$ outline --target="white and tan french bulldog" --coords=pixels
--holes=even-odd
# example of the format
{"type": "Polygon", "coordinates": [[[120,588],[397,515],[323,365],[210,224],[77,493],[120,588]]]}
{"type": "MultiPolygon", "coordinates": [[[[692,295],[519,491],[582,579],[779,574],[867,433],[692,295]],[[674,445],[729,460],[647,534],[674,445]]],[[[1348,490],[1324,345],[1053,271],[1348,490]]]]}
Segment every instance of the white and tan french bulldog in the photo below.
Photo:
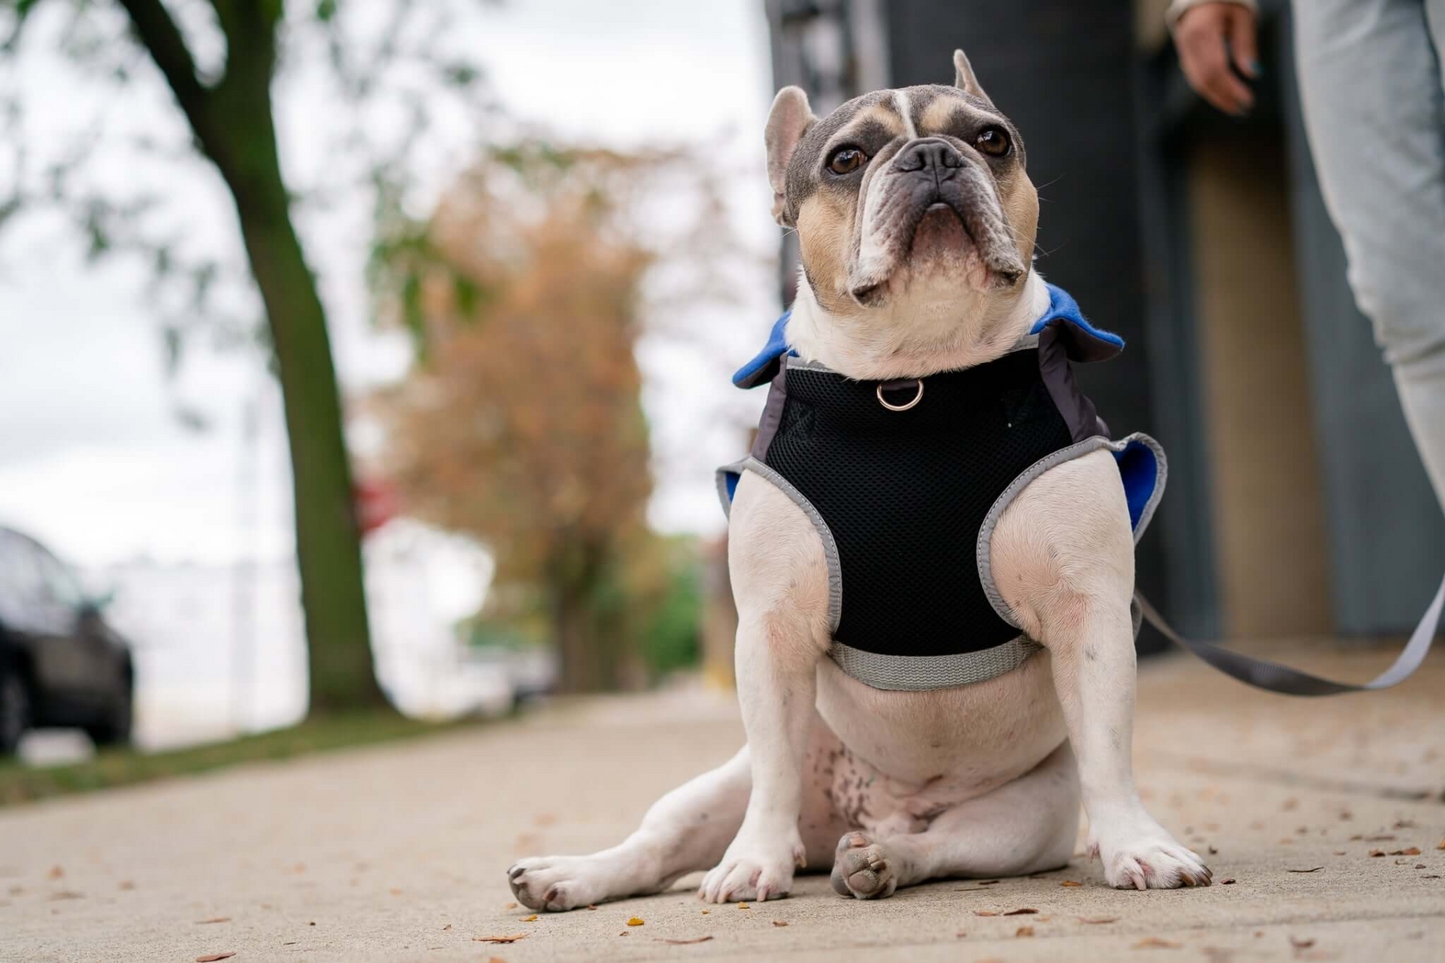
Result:
{"type": "MultiPolygon", "coordinates": [[[[1089,847],[1110,886],[1141,889],[1209,885],[1211,871],[1146,812],[1133,785],[1131,751],[1136,671],[1131,605],[1135,547],[1119,470],[1101,449],[1050,468],[1008,505],[990,539],[994,580],[1020,625],[1044,650],[1003,676],[968,685],[924,691],[877,690],[847,675],[829,658],[828,573],[819,531],[791,498],[750,472],[739,481],[730,521],[730,567],[739,618],[735,669],[747,744],[732,760],[663,796],[626,841],[589,856],[524,858],[507,871],[515,898],[535,910],[562,910],[665,889],[684,874],[707,869],[698,894],[709,902],[771,899],[788,894],[797,868],[831,866],[834,889],[857,898],[876,898],[933,878],[1018,876],[1063,866],[1074,855],[1081,800],[1089,821],[1089,847]]],[[[955,84],[871,92],[818,119],[800,88],[787,87],[776,96],[766,128],[767,163],[778,223],[797,230],[804,265],[786,339],[797,354],[860,381],[921,377],[989,362],[1003,355],[1047,308],[1049,296],[1032,263],[1039,204],[1018,132],[982,89],[960,50],[955,84]]]]}

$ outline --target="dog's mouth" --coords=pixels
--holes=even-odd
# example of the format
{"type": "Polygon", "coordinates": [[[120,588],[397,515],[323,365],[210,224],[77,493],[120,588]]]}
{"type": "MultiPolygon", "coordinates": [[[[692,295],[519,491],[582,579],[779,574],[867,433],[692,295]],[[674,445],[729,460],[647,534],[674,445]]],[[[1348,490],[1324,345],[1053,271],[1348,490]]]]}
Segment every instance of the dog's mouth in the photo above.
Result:
{"type": "Polygon", "coordinates": [[[880,206],[874,237],[867,246],[871,255],[858,265],[849,293],[862,305],[878,304],[888,290],[920,278],[961,278],[977,291],[988,292],[1012,288],[1027,272],[991,187],[966,174],[930,184],[924,191],[906,183],[880,206]]]}
{"type": "Polygon", "coordinates": [[[952,205],[940,200],[927,205],[920,217],[908,244],[908,258],[927,257],[954,252],[967,253],[975,251],[976,247],[962,216],[952,205]]]}

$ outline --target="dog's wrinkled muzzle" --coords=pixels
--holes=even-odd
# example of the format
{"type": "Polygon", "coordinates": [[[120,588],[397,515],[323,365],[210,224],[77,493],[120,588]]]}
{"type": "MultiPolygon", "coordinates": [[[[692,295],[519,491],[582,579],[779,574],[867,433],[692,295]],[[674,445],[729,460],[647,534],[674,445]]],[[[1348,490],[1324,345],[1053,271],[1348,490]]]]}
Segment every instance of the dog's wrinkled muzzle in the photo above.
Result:
{"type": "Polygon", "coordinates": [[[867,303],[908,257],[915,234],[927,216],[945,206],[958,218],[992,285],[1009,288],[1023,277],[1026,270],[1009,230],[989,174],[945,138],[929,137],[915,140],[902,148],[868,186],[864,205],[859,254],[850,278],[850,293],[861,303],[867,303]]]}

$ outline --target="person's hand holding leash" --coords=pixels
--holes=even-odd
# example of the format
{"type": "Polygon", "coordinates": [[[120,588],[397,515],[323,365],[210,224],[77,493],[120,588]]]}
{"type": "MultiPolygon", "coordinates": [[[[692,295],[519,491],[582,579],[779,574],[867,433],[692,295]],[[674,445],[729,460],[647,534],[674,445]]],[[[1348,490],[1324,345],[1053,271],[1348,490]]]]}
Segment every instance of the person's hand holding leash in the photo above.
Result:
{"type": "Polygon", "coordinates": [[[1252,107],[1254,98],[1250,88],[1239,76],[1255,80],[1259,72],[1257,57],[1256,15],[1252,6],[1233,0],[1215,0],[1201,3],[1176,3],[1169,13],[1183,74],[1193,89],[1221,111],[1237,116],[1243,115],[1252,107]]]}

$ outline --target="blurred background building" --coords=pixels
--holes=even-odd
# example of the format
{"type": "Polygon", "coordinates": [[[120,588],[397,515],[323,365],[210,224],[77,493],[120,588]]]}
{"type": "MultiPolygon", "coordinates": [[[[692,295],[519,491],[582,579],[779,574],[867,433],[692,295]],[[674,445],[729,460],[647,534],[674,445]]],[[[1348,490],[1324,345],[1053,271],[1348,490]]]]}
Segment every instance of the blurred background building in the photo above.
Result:
{"type": "Polygon", "coordinates": [[[1004,4],[903,0],[768,0],[775,83],[804,86],[821,114],[857,93],[883,86],[946,82],[951,51],[962,45],[996,104],[1014,120],[1029,145],[1030,175],[1042,195],[1038,269],[1072,293],[1093,321],[1126,337],[1130,349],[1109,364],[1081,370],[1081,381],[1115,431],[1147,430],[1161,440],[1170,456],[1168,490],[1155,525],[1139,549],[1139,583],[1186,632],[1212,638],[1388,634],[1412,628],[1445,567],[1445,525],[1404,423],[1390,376],[1346,285],[1343,249],[1323,207],[1304,136],[1294,82],[1288,2],[1262,0],[1262,76],[1253,113],[1243,121],[1222,116],[1187,90],[1164,24],[1165,0],[1106,3],[1028,0],[1004,4]]]}

